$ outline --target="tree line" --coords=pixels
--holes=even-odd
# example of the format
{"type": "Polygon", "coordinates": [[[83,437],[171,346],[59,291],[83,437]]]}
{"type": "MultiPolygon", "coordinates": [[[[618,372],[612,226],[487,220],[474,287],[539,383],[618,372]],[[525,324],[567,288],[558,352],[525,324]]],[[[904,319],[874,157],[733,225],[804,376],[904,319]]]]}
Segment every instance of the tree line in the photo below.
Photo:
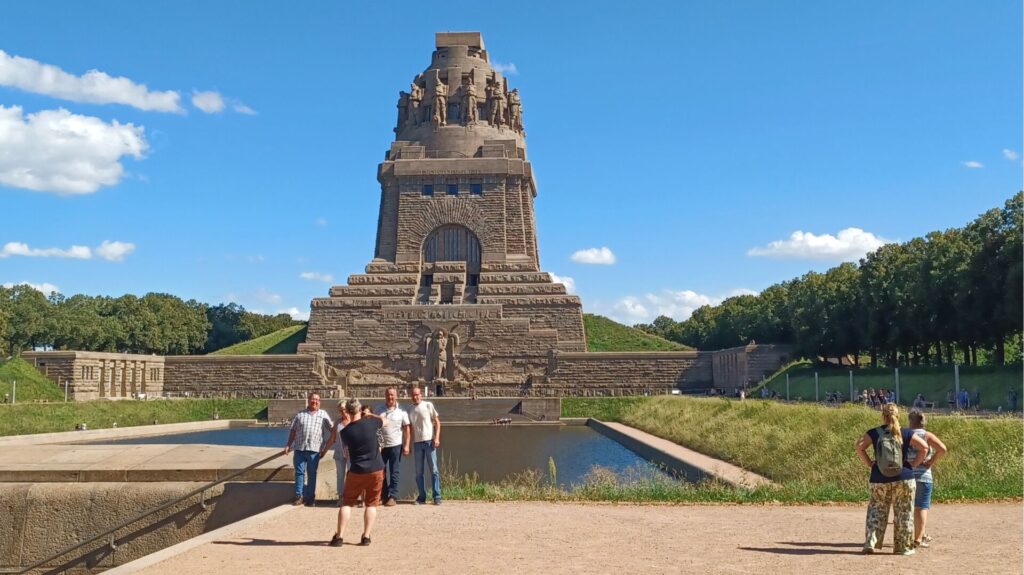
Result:
{"type": "Polygon", "coordinates": [[[1024,291],[1024,255],[1022,251],[1022,205],[1024,194],[1018,193],[1001,208],[990,209],[965,226],[932,233],[903,243],[885,244],[856,263],[844,263],[822,273],[810,272],[798,278],[772,285],[759,294],[732,297],[715,306],[702,306],[681,323],[663,315],[636,328],[700,349],[722,349],[757,342],[793,344],[801,357],[816,359],[869,356],[871,365],[928,365],[1020,362],[1024,291]]]}
{"type": "Polygon", "coordinates": [[[96,351],[167,355],[206,353],[298,323],[287,314],[267,315],[253,313],[234,303],[211,306],[194,300],[185,300],[169,294],[150,293],[140,297],[128,294],[118,297],[75,295],[68,297],[55,292],[48,296],[28,285],[16,285],[10,288],[0,287],[0,350],[14,356],[25,350],[40,349],[96,351]]]}

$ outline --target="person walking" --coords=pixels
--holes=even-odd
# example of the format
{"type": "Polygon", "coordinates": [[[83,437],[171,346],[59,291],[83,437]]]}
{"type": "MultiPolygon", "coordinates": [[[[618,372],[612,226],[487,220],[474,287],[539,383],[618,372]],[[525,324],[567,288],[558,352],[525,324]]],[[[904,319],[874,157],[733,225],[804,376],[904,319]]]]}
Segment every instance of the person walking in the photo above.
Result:
{"type": "Polygon", "coordinates": [[[378,409],[376,414],[393,423],[381,430],[381,453],[384,466],[384,481],[382,495],[382,505],[390,507],[396,505],[399,494],[400,464],[402,457],[410,454],[411,426],[409,416],[397,403],[397,388],[389,387],[385,392],[385,405],[378,409]]]}
{"type": "Polygon", "coordinates": [[[319,461],[325,452],[325,437],[329,437],[332,429],[332,422],[328,414],[320,408],[320,395],[314,392],[307,395],[307,407],[292,418],[290,433],[284,451],[285,455],[293,451],[293,464],[295,471],[295,495],[293,505],[315,506],[315,492],[319,461]]]}
{"type": "Polygon", "coordinates": [[[427,496],[425,488],[424,473],[424,464],[429,461],[431,469],[432,481],[432,493],[434,505],[439,505],[442,499],[441,495],[440,476],[437,460],[436,450],[440,447],[441,431],[439,416],[432,402],[422,400],[422,390],[418,387],[414,387],[411,391],[413,406],[409,413],[409,417],[411,424],[416,473],[416,483],[418,492],[416,504],[425,504],[427,496]]]}
{"type": "Polygon", "coordinates": [[[333,456],[336,468],[336,482],[340,507],[344,490],[346,474],[349,468],[348,458],[340,434],[344,428],[351,420],[346,410],[346,401],[343,399],[337,403],[338,413],[338,422],[333,426],[331,435],[325,448],[325,451],[333,446],[334,451],[333,456]]]}
{"type": "Polygon", "coordinates": [[[915,492],[913,469],[925,460],[928,444],[909,429],[901,429],[899,419],[899,408],[895,403],[882,405],[881,412],[883,425],[867,431],[856,443],[856,452],[861,461],[871,469],[870,480],[870,497],[866,519],[866,532],[863,553],[871,554],[881,549],[887,524],[890,506],[894,515],[894,553],[901,555],[912,555],[915,551],[913,547],[913,503],[915,492]],[[918,448],[914,459],[908,459],[908,450],[912,444],[918,448]],[[874,446],[874,462],[866,453],[868,446],[874,446]]]}
{"type": "MultiPolygon", "coordinates": [[[[914,409],[909,412],[909,424],[914,435],[924,440],[927,445],[926,455],[923,461],[918,465],[913,467],[913,473],[915,481],[914,515],[914,537],[913,544],[914,548],[923,547],[927,548],[931,539],[925,531],[933,488],[932,468],[937,461],[947,453],[947,449],[943,442],[933,433],[925,429],[927,423],[925,414],[919,410],[914,409]]],[[[908,450],[908,457],[912,462],[918,458],[918,447],[912,444],[908,450]]]]}
{"type": "Polygon", "coordinates": [[[375,522],[383,484],[383,465],[378,440],[378,431],[392,424],[389,421],[362,409],[359,399],[352,398],[346,402],[345,409],[352,421],[341,432],[340,437],[348,456],[350,467],[346,478],[337,520],[337,528],[328,545],[339,548],[343,543],[343,536],[346,524],[350,520],[352,507],[357,504],[361,496],[364,503],[364,526],[359,545],[366,546],[372,542],[370,536],[375,522]]]}

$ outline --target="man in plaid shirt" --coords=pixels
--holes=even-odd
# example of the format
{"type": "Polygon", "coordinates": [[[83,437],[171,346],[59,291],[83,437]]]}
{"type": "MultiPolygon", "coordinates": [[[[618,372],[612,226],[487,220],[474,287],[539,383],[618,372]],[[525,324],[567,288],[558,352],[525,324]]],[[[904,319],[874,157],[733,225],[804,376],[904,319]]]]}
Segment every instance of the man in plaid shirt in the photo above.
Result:
{"type": "Polygon", "coordinates": [[[309,393],[307,400],[307,408],[299,412],[293,417],[288,442],[284,449],[285,455],[294,450],[293,463],[295,471],[295,498],[292,505],[302,505],[313,506],[315,502],[315,495],[317,472],[319,461],[326,451],[324,438],[331,432],[332,422],[328,414],[319,408],[321,399],[317,393],[309,393]],[[308,484],[304,481],[308,474],[308,484]]]}

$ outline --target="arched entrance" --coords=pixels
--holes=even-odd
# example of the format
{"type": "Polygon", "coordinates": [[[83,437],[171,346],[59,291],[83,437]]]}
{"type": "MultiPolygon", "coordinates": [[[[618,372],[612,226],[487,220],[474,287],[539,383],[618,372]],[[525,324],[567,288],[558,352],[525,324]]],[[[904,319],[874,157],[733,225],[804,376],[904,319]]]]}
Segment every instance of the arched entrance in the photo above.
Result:
{"type": "MultiPolygon", "coordinates": [[[[475,303],[480,270],[481,252],[480,243],[476,235],[464,225],[448,224],[437,228],[429,234],[423,244],[422,253],[423,270],[416,299],[416,303],[440,303],[444,304],[461,303],[475,303]],[[433,273],[434,268],[433,264],[439,262],[464,262],[466,271],[460,282],[444,281],[435,286],[433,273]]],[[[446,274],[446,278],[451,278],[451,274],[446,274]]]]}

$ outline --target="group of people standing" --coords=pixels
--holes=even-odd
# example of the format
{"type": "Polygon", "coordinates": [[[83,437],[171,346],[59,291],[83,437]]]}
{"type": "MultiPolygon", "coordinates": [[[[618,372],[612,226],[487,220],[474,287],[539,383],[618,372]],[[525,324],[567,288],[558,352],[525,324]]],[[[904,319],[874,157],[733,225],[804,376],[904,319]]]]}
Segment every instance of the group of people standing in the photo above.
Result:
{"type": "Polygon", "coordinates": [[[407,411],[397,404],[397,388],[390,387],[385,391],[385,404],[373,411],[355,398],[339,401],[337,423],[333,422],[325,410],[320,409],[320,396],[312,392],[307,398],[307,407],[293,417],[285,454],[292,452],[295,471],[295,505],[314,505],[319,460],[333,447],[340,506],[336,530],[330,541],[330,546],[341,546],[345,527],[351,516],[352,508],[361,502],[364,507],[364,526],[359,545],[369,545],[378,505],[395,506],[399,498],[400,463],[403,456],[415,455],[417,504],[425,504],[427,500],[425,485],[424,468],[429,463],[432,480],[431,495],[435,506],[441,503],[440,476],[436,453],[441,441],[441,428],[439,416],[433,404],[422,399],[422,390],[417,387],[411,388],[412,407],[407,411]]]}
{"type": "Polygon", "coordinates": [[[925,530],[933,486],[932,467],[947,451],[946,446],[935,434],[926,430],[926,415],[917,409],[912,409],[909,416],[910,428],[900,428],[899,407],[894,403],[886,403],[881,408],[882,425],[868,430],[856,443],[856,452],[861,461],[870,468],[870,498],[867,511],[864,553],[874,553],[881,549],[891,506],[894,517],[894,554],[913,555],[918,547],[928,547],[930,539],[925,530]],[[869,446],[874,446],[874,460],[866,453],[869,446]]]}

